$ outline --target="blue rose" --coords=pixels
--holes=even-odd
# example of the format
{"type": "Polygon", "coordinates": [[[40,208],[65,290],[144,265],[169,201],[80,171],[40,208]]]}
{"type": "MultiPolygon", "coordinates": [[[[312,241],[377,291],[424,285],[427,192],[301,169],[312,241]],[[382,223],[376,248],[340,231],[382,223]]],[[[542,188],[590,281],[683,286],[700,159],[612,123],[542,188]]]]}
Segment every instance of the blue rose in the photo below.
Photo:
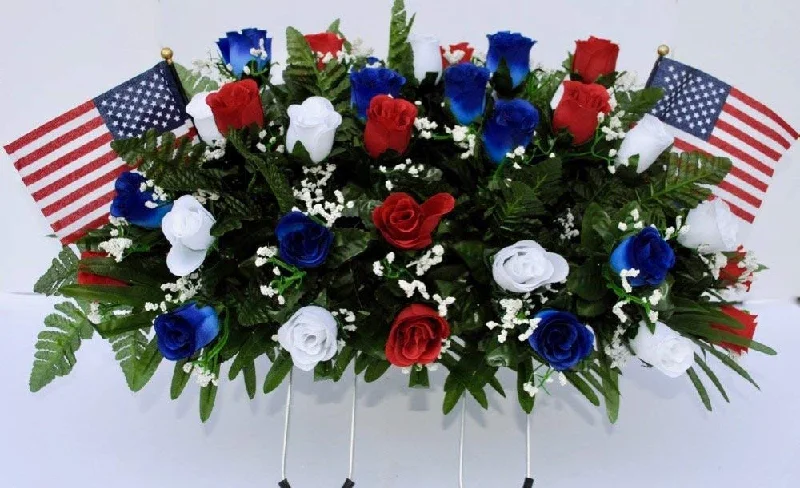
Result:
{"type": "Polygon", "coordinates": [[[189,358],[216,338],[219,332],[219,322],[217,314],[214,308],[210,306],[198,307],[196,303],[190,302],[173,311],[157,316],[154,322],[154,327],[156,334],[158,347],[161,353],[166,359],[174,361],[189,358]]]}
{"type": "Polygon", "coordinates": [[[351,104],[356,108],[358,116],[362,119],[366,119],[366,112],[373,97],[382,94],[398,97],[402,86],[406,83],[406,79],[398,73],[388,68],[376,67],[378,68],[365,68],[358,71],[354,71],[350,73],[351,89],[351,104]]]}
{"type": "Polygon", "coordinates": [[[223,59],[237,77],[241,77],[245,67],[249,62],[255,61],[258,71],[263,70],[267,65],[271,57],[271,48],[272,38],[268,35],[267,31],[254,28],[248,28],[238,32],[228,32],[224,38],[220,38],[217,43],[223,59]]]}
{"type": "Polygon", "coordinates": [[[486,62],[489,69],[493,74],[499,68],[501,60],[505,60],[510,72],[513,83],[515,87],[524,81],[530,71],[530,51],[536,41],[517,33],[511,33],[508,31],[502,31],[495,34],[487,35],[489,42],[489,49],[486,62]]]}
{"type": "Polygon", "coordinates": [[[640,273],[636,276],[627,278],[630,285],[636,287],[645,285],[658,286],[665,280],[668,272],[675,264],[675,253],[656,228],[646,227],[637,234],[629,237],[620,243],[613,252],[610,259],[610,265],[615,272],[619,273],[623,270],[637,269],[640,273]]]}
{"type": "Polygon", "coordinates": [[[528,340],[532,348],[554,369],[558,371],[563,371],[571,369],[590,354],[594,346],[594,334],[587,326],[582,323],[572,313],[554,310],[543,310],[534,317],[540,321],[528,340]]]}
{"type": "Polygon", "coordinates": [[[484,126],[482,137],[486,150],[492,160],[496,163],[501,163],[508,153],[520,146],[524,147],[530,144],[535,130],[539,122],[539,112],[534,106],[525,100],[517,99],[513,100],[497,100],[493,111],[484,126]]]}
{"type": "Polygon", "coordinates": [[[444,73],[445,89],[445,96],[448,100],[452,112],[459,124],[468,125],[482,115],[485,107],[486,97],[486,88],[490,75],[489,70],[470,63],[460,63],[447,68],[444,73]]]}
{"type": "Polygon", "coordinates": [[[141,191],[146,180],[140,173],[124,172],[117,179],[115,183],[116,195],[111,205],[110,214],[114,217],[123,218],[133,225],[150,229],[160,228],[162,219],[172,208],[172,202],[155,201],[153,191],[141,191]]]}
{"type": "Polygon", "coordinates": [[[316,222],[306,215],[300,212],[291,212],[280,219],[275,230],[275,234],[279,244],[279,256],[285,262],[300,268],[313,268],[321,266],[325,261],[329,253],[333,240],[333,233],[326,227],[316,222]]]}

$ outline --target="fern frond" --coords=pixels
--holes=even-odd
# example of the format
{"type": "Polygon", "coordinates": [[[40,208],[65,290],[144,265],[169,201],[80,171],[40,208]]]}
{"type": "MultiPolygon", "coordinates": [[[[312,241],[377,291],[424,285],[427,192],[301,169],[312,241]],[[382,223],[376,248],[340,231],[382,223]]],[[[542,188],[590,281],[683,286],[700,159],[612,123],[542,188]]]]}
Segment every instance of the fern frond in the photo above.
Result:
{"type": "Polygon", "coordinates": [[[219,83],[215,81],[183,66],[177,63],[173,63],[176,70],[182,86],[188,98],[190,99],[199,93],[203,92],[216,91],[219,87],[219,83]]]}
{"type": "Polygon", "coordinates": [[[678,204],[686,208],[693,208],[711,196],[710,186],[719,184],[729,172],[732,164],[730,160],[700,153],[695,153],[670,154],[668,166],[664,176],[650,187],[651,192],[647,200],[660,202],[666,205],[678,204]]]}
{"type": "Polygon", "coordinates": [[[163,357],[159,352],[155,337],[149,341],[142,330],[134,330],[120,334],[109,339],[116,357],[124,374],[129,388],[135,392],[141,390],[153,376],[163,357]]]}
{"type": "Polygon", "coordinates": [[[388,67],[400,73],[408,79],[413,79],[414,71],[414,57],[412,49],[408,39],[415,18],[414,14],[408,21],[404,0],[395,0],[391,11],[389,52],[387,58],[388,67]]]}
{"type": "Polygon", "coordinates": [[[44,294],[49,296],[57,294],[59,289],[63,286],[75,283],[77,275],[79,259],[73,250],[68,246],[64,246],[57,256],[53,260],[47,271],[38,279],[33,288],[34,292],[44,294]]]}

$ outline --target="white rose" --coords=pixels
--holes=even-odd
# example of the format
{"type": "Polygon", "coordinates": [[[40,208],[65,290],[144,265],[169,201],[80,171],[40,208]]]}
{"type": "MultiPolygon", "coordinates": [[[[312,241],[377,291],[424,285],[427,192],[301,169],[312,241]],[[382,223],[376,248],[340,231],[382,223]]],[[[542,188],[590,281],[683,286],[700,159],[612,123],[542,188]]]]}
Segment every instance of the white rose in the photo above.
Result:
{"type": "Polygon", "coordinates": [[[417,81],[422,82],[428,73],[434,73],[437,75],[436,82],[440,80],[442,72],[442,60],[439,41],[436,37],[428,35],[419,35],[413,34],[408,38],[414,55],[414,74],[417,81]]]}
{"type": "Polygon", "coordinates": [[[209,143],[224,139],[217,126],[212,112],[206,101],[207,96],[213,92],[202,92],[195,95],[186,107],[186,112],[192,117],[195,126],[200,137],[204,142],[209,143]]]}
{"type": "Polygon", "coordinates": [[[647,170],[666,149],[674,143],[674,137],[664,123],[653,115],[646,114],[625,137],[618,152],[617,159],[617,165],[626,165],[632,156],[639,155],[637,173],[642,173],[647,170]]]}
{"type": "Polygon", "coordinates": [[[197,200],[194,196],[184,195],[174,202],[172,210],[165,215],[162,221],[162,231],[165,236],[172,246],[167,256],[166,262],[169,269],[175,276],[185,276],[197,270],[202,264],[209,248],[215,239],[209,233],[216,220],[197,200]]]}
{"type": "Polygon", "coordinates": [[[655,326],[655,333],[651,333],[646,323],[642,322],[636,337],[632,340],[630,345],[638,357],[671,378],[675,378],[685,373],[694,363],[695,346],[691,341],[661,322],[657,322],[655,326]]]}
{"type": "Polygon", "coordinates": [[[720,199],[716,198],[712,200],[703,202],[688,213],[686,221],[688,228],[685,232],[679,235],[678,240],[685,247],[698,249],[704,252],[728,252],[736,250],[738,244],[739,220],[732,212],[726,203],[720,199]]]}
{"type": "Polygon", "coordinates": [[[499,251],[495,256],[493,264],[493,276],[496,283],[502,288],[508,291],[518,293],[528,293],[539,287],[549,284],[563,282],[569,274],[569,266],[566,260],[558,254],[549,252],[536,242],[531,240],[522,240],[499,251]]]}
{"type": "Polygon", "coordinates": [[[288,109],[290,123],[286,136],[286,146],[288,151],[292,151],[296,143],[300,142],[309,154],[312,161],[316,163],[320,162],[328,156],[332,149],[336,130],[342,124],[342,116],[336,112],[330,101],[323,97],[314,96],[308,98],[300,105],[291,105],[288,109]]]}
{"type": "Polygon", "coordinates": [[[338,346],[337,339],[337,322],[330,312],[320,306],[307,306],[300,309],[284,324],[278,329],[278,341],[282,347],[290,353],[295,366],[304,371],[312,371],[319,362],[329,360],[335,355],[338,346]]]}

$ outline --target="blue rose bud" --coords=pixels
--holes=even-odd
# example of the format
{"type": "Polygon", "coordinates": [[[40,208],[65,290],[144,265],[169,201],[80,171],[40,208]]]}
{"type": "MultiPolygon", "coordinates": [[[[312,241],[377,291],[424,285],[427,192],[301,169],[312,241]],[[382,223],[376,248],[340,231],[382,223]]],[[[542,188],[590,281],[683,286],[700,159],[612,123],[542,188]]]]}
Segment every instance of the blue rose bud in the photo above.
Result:
{"type": "Polygon", "coordinates": [[[613,252],[610,259],[610,264],[615,273],[620,273],[624,270],[638,269],[638,276],[627,277],[628,282],[631,286],[636,287],[647,285],[658,286],[666,279],[668,271],[674,267],[676,257],[673,250],[663,238],[658,230],[651,227],[646,227],[637,234],[627,238],[619,244],[613,252]]]}
{"type": "Polygon", "coordinates": [[[535,130],[539,122],[539,112],[534,106],[525,100],[517,99],[513,100],[498,100],[489,118],[485,123],[482,138],[487,152],[494,163],[501,163],[508,153],[520,146],[524,147],[530,144],[535,130]]]}
{"type": "Polygon", "coordinates": [[[470,63],[460,63],[447,68],[444,73],[445,89],[445,94],[452,112],[459,124],[468,126],[484,113],[486,98],[486,88],[490,75],[489,70],[470,63]]]}
{"type": "Polygon", "coordinates": [[[219,332],[219,322],[217,313],[214,308],[210,306],[198,307],[196,303],[190,302],[173,311],[157,316],[154,322],[154,327],[156,334],[158,347],[161,353],[166,359],[175,361],[189,358],[216,338],[219,332]]]}
{"type": "Polygon", "coordinates": [[[291,212],[280,219],[275,230],[275,234],[279,244],[279,254],[281,259],[288,264],[301,268],[315,268],[321,266],[327,258],[333,241],[333,233],[326,227],[316,222],[306,215],[300,212],[291,212]]]}
{"type": "Polygon", "coordinates": [[[354,71],[350,73],[351,89],[351,103],[356,109],[358,116],[362,119],[366,119],[366,112],[373,97],[377,95],[390,95],[394,97],[398,97],[402,86],[406,83],[406,79],[398,73],[388,68],[376,67],[378,68],[365,68],[358,71],[354,71]]]}
{"type": "Polygon", "coordinates": [[[115,183],[116,195],[111,205],[110,214],[117,218],[123,218],[130,223],[137,226],[150,229],[160,228],[162,219],[172,208],[172,203],[155,199],[152,191],[141,191],[146,180],[140,173],[124,172],[117,179],[115,183]]]}
{"type": "Polygon", "coordinates": [[[530,71],[530,51],[536,41],[517,33],[512,33],[508,31],[502,31],[497,33],[488,35],[489,43],[489,49],[486,62],[489,69],[492,73],[496,72],[500,65],[501,60],[505,60],[510,72],[513,84],[515,87],[524,81],[530,71]]]}
{"type": "Polygon", "coordinates": [[[571,369],[590,354],[594,346],[594,335],[591,329],[579,321],[577,317],[570,313],[556,310],[543,310],[534,317],[540,321],[528,340],[531,347],[554,369],[558,371],[563,371],[571,369]]]}
{"type": "Polygon", "coordinates": [[[258,70],[263,70],[269,62],[271,57],[271,48],[272,38],[268,35],[267,31],[254,28],[248,28],[238,32],[228,32],[224,38],[220,38],[217,43],[224,62],[237,77],[241,77],[248,62],[254,61],[258,70]]]}

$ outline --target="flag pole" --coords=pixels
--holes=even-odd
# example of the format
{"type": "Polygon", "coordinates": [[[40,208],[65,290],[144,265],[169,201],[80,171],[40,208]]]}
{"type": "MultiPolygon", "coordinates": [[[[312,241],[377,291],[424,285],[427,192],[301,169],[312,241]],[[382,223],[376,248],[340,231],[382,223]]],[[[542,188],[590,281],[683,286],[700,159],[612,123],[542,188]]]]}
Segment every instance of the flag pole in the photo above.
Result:
{"type": "Polygon", "coordinates": [[[175,80],[175,84],[178,88],[178,91],[184,105],[188,104],[189,101],[181,82],[180,78],[174,64],[173,59],[174,53],[172,49],[168,47],[163,47],[160,52],[161,58],[166,62],[168,70],[175,80]]]}
{"type": "Polygon", "coordinates": [[[670,54],[670,47],[665,44],[661,44],[657,49],[658,57],[655,63],[645,86],[650,87],[660,64],[663,58],[670,54]]]}

